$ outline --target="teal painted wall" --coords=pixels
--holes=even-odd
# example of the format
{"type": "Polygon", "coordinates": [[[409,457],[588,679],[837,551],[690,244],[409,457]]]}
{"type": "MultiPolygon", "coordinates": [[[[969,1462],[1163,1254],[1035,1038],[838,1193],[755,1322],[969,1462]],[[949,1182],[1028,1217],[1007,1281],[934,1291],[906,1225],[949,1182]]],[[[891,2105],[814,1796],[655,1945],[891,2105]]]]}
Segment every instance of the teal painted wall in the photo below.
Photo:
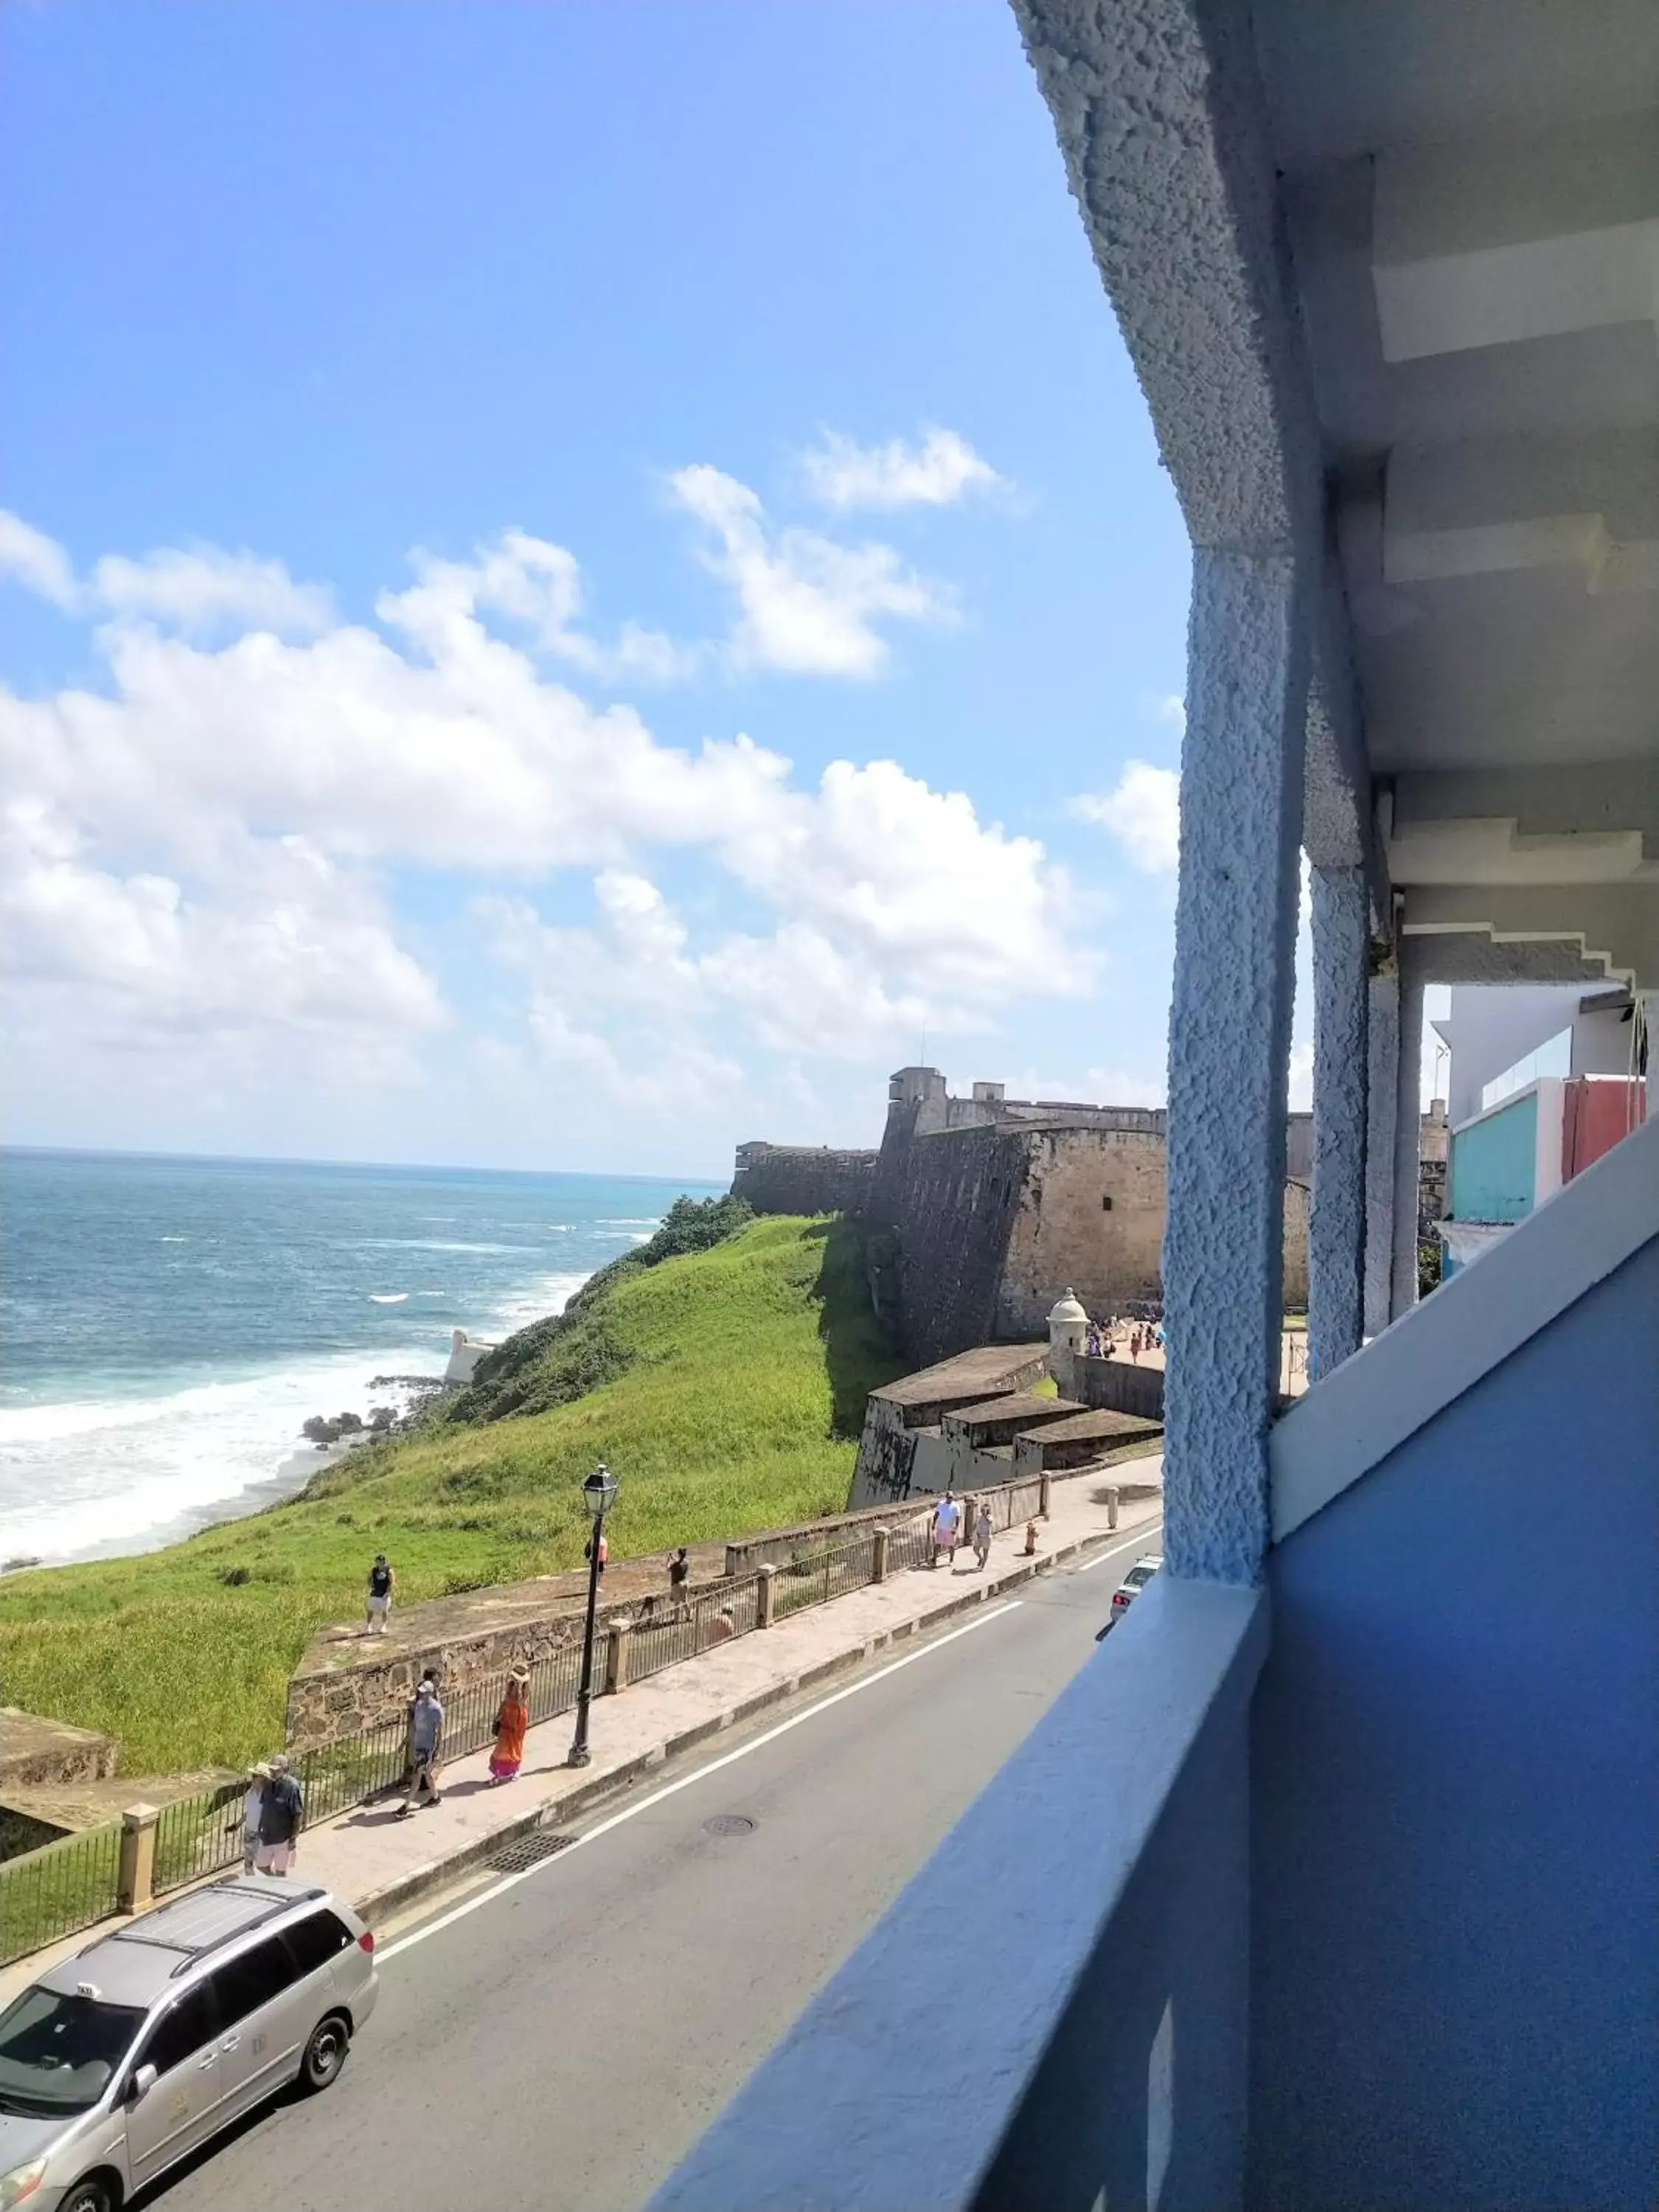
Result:
{"type": "Polygon", "coordinates": [[[1516,1222],[1531,1213],[1535,1203],[1538,1097],[1534,1090],[1451,1135],[1448,1214],[1456,1221],[1516,1222]]]}

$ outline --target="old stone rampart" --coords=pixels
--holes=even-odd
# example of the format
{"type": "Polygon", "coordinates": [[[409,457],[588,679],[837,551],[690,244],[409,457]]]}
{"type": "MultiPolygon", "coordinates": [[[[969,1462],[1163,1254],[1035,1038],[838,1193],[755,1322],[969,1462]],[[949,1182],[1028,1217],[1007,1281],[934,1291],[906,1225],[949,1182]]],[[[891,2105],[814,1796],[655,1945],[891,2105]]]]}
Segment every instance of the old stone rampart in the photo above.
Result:
{"type": "Polygon", "coordinates": [[[992,1124],[913,1137],[902,1115],[890,1120],[870,1210],[879,1233],[872,1255],[878,1310],[903,1353],[922,1365],[989,1340],[999,1334],[998,1299],[1011,1231],[1018,1209],[1025,1164],[1024,1135],[992,1124]]]}
{"type": "Polygon", "coordinates": [[[1164,1370],[1161,1366],[1074,1353],[1057,1346],[1050,1355],[1057,1385],[1062,1394],[1092,1409],[1136,1416],[1161,1424],[1164,1419],[1164,1370]]]}
{"type": "Polygon", "coordinates": [[[744,1199],[760,1214],[815,1215],[833,1212],[863,1213],[875,1184],[878,1154],[874,1151],[787,1146],[756,1142],[738,1146],[732,1194],[744,1199]]]}

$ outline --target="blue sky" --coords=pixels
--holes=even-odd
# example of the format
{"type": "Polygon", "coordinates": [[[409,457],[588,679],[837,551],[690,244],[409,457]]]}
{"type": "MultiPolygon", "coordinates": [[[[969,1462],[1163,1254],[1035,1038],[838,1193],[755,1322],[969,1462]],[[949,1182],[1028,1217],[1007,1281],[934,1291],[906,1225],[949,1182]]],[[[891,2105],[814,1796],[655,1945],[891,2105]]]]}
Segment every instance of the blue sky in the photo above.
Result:
{"type": "Polygon", "coordinates": [[[1008,9],[985,4],[180,6],[64,3],[0,13],[6,127],[1,149],[0,738],[8,761],[9,1135],[15,1140],[721,1174],[736,1139],[874,1140],[889,1068],[925,1052],[953,1078],[1130,1103],[1163,1095],[1188,563],[1183,532],[1008,9]]]}

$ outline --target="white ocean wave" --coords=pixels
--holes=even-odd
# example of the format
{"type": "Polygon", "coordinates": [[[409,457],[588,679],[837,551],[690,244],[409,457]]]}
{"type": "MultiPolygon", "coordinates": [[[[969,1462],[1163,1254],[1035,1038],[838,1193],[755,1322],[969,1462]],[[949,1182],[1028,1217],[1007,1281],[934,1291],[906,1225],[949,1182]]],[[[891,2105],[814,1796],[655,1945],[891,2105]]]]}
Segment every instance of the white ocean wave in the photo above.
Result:
{"type": "Polygon", "coordinates": [[[504,1332],[523,1328],[536,1321],[562,1312],[570,1297],[589,1279],[586,1273],[565,1273],[548,1275],[519,1286],[495,1309],[490,1317],[491,1327],[504,1332]]]}
{"type": "Polygon", "coordinates": [[[396,1293],[380,1294],[368,1294],[369,1302],[380,1305],[397,1305],[406,1302],[410,1295],[407,1291],[396,1293]]]}
{"type": "Polygon", "coordinates": [[[271,1478],[304,1444],[300,1428],[308,1415],[351,1410],[366,1418],[373,1404],[402,1401],[398,1389],[369,1388],[374,1375],[441,1374],[447,1345],[430,1341],[393,1348],[326,1355],[235,1379],[103,1401],[66,1401],[0,1409],[0,1491],[5,1497],[4,1554],[58,1559],[145,1538],[159,1541],[183,1519],[222,1506],[228,1515],[244,1492],[271,1478]]]}

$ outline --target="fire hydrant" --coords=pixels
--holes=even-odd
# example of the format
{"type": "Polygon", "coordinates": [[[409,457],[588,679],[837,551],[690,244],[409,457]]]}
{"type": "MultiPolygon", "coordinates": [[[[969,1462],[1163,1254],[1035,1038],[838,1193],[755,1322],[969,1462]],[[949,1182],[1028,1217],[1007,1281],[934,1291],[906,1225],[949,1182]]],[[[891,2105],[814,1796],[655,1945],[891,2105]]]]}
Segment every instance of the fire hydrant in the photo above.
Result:
{"type": "Polygon", "coordinates": [[[1038,1524],[1035,1518],[1028,1522],[1025,1532],[1024,1555],[1029,1557],[1036,1555],[1037,1547],[1038,1524]]]}

